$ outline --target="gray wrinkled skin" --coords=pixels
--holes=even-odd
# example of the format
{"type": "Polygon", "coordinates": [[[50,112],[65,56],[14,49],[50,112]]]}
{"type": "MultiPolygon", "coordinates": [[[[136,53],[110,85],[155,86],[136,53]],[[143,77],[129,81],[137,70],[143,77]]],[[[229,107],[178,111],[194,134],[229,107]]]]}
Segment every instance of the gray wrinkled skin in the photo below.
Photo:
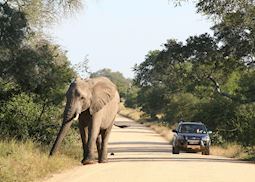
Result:
{"type": "Polygon", "coordinates": [[[94,150],[97,145],[98,153],[98,159],[100,163],[107,162],[107,148],[109,136],[113,125],[114,120],[119,109],[119,104],[120,100],[118,92],[115,85],[108,79],[104,77],[95,78],[84,80],[78,78],[71,84],[66,94],[67,101],[65,107],[62,126],[61,127],[54,144],[50,152],[50,155],[54,155],[58,149],[63,139],[66,134],[72,123],[74,119],[79,119],[79,126],[83,147],[84,153],[84,157],[82,161],[83,164],[90,164],[94,163],[95,159],[95,155],[94,150]]]}

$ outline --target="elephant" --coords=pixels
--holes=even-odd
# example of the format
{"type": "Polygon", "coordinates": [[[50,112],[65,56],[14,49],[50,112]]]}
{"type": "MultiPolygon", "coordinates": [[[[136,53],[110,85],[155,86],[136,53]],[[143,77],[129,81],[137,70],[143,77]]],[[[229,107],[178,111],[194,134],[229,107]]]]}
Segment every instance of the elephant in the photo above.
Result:
{"type": "Polygon", "coordinates": [[[108,78],[104,77],[98,77],[96,78],[84,79],[78,78],[70,84],[68,91],[66,93],[66,103],[63,116],[63,122],[56,139],[50,152],[50,156],[54,155],[58,149],[63,139],[71,125],[74,120],[79,120],[79,128],[82,142],[83,150],[83,160],[81,161],[83,165],[95,163],[95,152],[96,146],[98,151],[98,163],[104,163],[108,161],[107,156],[107,149],[108,141],[112,127],[114,123],[115,118],[118,112],[119,108],[120,97],[116,87],[108,78]]]}

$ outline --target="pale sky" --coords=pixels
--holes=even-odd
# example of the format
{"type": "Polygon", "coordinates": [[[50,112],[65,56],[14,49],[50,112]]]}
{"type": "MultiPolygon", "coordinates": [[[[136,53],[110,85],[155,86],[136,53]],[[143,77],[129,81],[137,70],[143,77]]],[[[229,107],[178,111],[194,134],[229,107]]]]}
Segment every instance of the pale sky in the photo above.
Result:
{"type": "Polygon", "coordinates": [[[87,0],[85,8],[73,17],[63,20],[60,24],[55,26],[51,31],[55,42],[61,45],[63,49],[68,51],[67,54],[72,64],[82,61],[88,54],[90,70],[93,72],[103,68],[109,68],[113,70],[122,72],[125,77],[133,78],[134,74],[132,69],[135,64],[144,61],[145,55],[151,50],[162,49],[162,45],[168,39],[176,39],[184,42],[190,35],[198,35],[206,32],[210,32],[211,23],[207,18],[196,13],[196,9],[192,3],[186,3],[180,7],[174,7],[172,0],[87,0]]]}

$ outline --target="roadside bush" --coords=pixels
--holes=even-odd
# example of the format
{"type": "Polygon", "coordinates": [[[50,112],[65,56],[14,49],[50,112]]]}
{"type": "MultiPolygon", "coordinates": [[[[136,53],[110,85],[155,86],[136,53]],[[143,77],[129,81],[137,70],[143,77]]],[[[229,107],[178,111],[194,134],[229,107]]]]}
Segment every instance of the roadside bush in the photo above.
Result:
{"type": "Polygon", "coordinates": [[[244,104],[237,107],[235,111],[235,122],[237,126],[236,127],[238,132],[237,135],[237,140],[240,144],[241,143],[246,146],[254,146],[255,144],[255,105],[254,103],[252,104],[244,104]]]}
{"type": "Polygon", "coordinates": [[[23,93],[22,94],[12,97],[9,101],[5,102],[1,108],[0,116],[0,120],[1,134],[4,137],[14,137],[18,139],[27,139],[30,137],[31,133],[31,125],[36,122],[40,110],[40,106],[38,104],[34,103],[32,98],[27,95],[23,93]]]}
{"type": "Polygon", "coordinates": [[[199,111],[194,117],[195,120],[199,120],[204,122],[208,127],[210,131],[211,129],[214,133],[212,137],[214,144],[221,144],[227,142],[225,141],[232,142],[237,142],[240,144],[247,146],[255,144],[255,104],[242,104],[234,102],[229,99],[221,97],[216,97],[209,101],[204,103],[199,104],[199,111]]]}
{"type": "MultiPolygon", "coordinates": [[[[52,143],[54,140],[60,127],[61,115],[62,112],[61,109],[55,106],[47,106],[47,107],[40,103],[36,103],[33,98],[33,95],[30,96],[24,93],[19,94],[13,97],[8,101],[3,104],[0,109],[0,122],[1,138],[15,138],[19,140],[24,140],[31,139],[41,143],[48,144],[52,143]]],[[[73,128],[69,133],[65,143],[73,142],[78,134],[73,128]]]]}
{"type": "Polygon", "coordinates": [[[139,90],[139,88],[135,86],[132,86],[132,87],[128,89],[125,98],[126,96],[125,101],[125,106],[131,108],[137,108],[138,106],[137,102],[137,98],[139,90]]]}
{"type": "Polygon", "coordinates": [[[179,121],[181,119],[188,121],[191,121],[194,117],[194,116],[197,112],[196,106],[199,101],[199,99],[193,95],[189,93],[179,93],[181,94],[176,94],[170,97],[169,102],[169,103],[166,108],[165,106],[164,116],[164,120],[170,123],[174,123],[179,121]]]}
{"type": "Polygon", "coordinates": [[[216,131],[213,131],[213,132],[210,136],[212,144],[215,145],[222,145],[227,142],[225,141],[220,133],[216,131]]]}
{"type": "MultiPolygon", "coordinates": [[[[210,100],[200,103],[197,105],[198,109],[198,112],[192,117],[196,120],[198,120],[204,122],[211,131],[212,129],[215,133],[217,131],[221,135],[223,135],[223,137],[228,138],[228,136],[224,134],[226,132],[233,129],[231,125],[233,124],[232,119],[231,121],[235,108],[235,107],[234,103],[230,100],[226,98],[216,96],[210,100]]],[[[229,133],[229,137],[232,138],[232,133],[229,133]]]]}
{"type": "Polygon", "coordinates": [[[161,114],[163,109],[165,105],[164,99],[164,95],[163,88],[157,87],[158,88],[149,86],[148,87],[142,88],[142,89],[138,91],[137,104],[142,111],[146,113],[153,119],[157,119],[157,114],[161,114]]]}

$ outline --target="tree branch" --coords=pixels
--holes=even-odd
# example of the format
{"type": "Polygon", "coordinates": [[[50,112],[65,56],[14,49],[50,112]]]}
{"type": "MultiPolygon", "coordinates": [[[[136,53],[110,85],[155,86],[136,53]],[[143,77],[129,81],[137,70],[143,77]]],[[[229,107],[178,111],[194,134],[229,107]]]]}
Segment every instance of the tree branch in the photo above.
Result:
{"type": "Polygon", "coordinates": [[[232,100],[238,100],[236,98],[229,94],[225,92],[222,92],[222,91],[218,82],[210,75],[209,77],[208,75],[208,79],[212,82],[213,82],[213,83],[215,87],[215,91],[221,95],[228,98],[232,100]]]}
{"type": "Polygon", "coordinates": [[[216,92],[223,96],[228,98],[234,101],[238,102],[242,104],[247,104],[255,102],[255,100],[250,100],[248,99],[244,100],[240,98],[238,98],[234,96],[229,94],[230,93],[222,92],[222,91],[218,82],[210,75],[209,77],[208,75],[208,79],[213,82],[213,83],[215,87],[216,92]]]}
{"type": "Polygon", "coordinates": [[[218,128],[218,129],[215,130],[218,131],[229,132],[233,132],[238,130],[238,128],[230,129],[231,130],[223,129],[218,128]]]}

